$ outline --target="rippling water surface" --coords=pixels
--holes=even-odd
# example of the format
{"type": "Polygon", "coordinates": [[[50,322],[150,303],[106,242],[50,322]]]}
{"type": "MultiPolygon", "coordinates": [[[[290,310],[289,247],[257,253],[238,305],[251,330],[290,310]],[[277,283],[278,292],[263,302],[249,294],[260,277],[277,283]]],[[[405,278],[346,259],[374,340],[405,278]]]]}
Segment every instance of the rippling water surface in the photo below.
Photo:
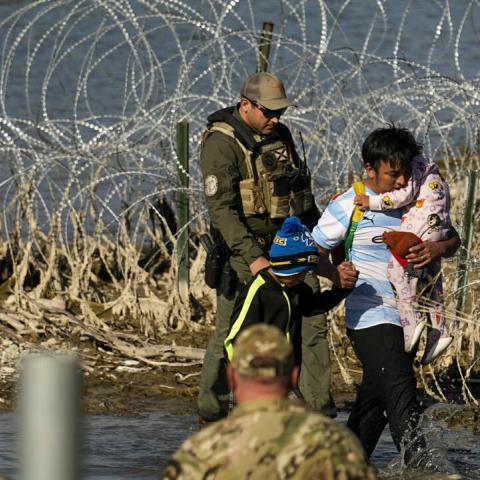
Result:
{"type": "MultiPolygon", "coordinates": [[[[167,460],[179,445],[197,429],[196,415],[173,413],[170,404],[165,404],[166,410],[148,413],[137,417],[132,417],[101,415],[91,415],[85,418],[85,452],[84,463],[86,470],[85,480],[149,480],[158,479],[167,460]]],[[[472,480],[480,478],[480,446],[479,437],[460,427],[447,430],[435,421],[426,427],[426,436],[429,442],[433,462],[444,472],[456,472],[456,476],[417,474],[408,477],[399,472],[398,461],[399,457],[391,439],[388,427],[384,432],[372,458],[372,462],[379,470],[381,479],[447,479],[459,478],[472,480]]],[[[18,463],[15,445],[15,416],[11,413],[0,413],[0,473],[8,474],[11,480],[18,479],[18,463]]],[[[342,423],[346,422],[348,412],[341,412],[338,419],[342,423]]],[[[441,407],[458,410],[461,406],[441,407]]]]}
{"type": "MultiPolygon", "coordinates": [[[[173,452],[192,432],[196,427],[196,416],[185,414],[178,414],[167,411],[150,412],[144,415],[131,417],[108,415],[90,415],[85,418],[84,437],[84,458],[85,474],[83,478],[87,480],[149,480],[158,479],[164,465],[173,452]]],[[[13,480],[18,479],[18,458],[16,450],[16,416],[12,413],[0,413],[0,472],[13,480]]]]}

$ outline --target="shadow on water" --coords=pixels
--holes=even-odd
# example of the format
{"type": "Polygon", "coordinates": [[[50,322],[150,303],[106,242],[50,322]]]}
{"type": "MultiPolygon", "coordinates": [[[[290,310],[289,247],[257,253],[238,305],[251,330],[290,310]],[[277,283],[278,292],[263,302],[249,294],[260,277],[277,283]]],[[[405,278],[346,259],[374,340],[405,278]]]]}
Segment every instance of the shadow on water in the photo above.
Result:
{"type": "MultiPolygon", "coordinates": [[[[88,415],[85,420],[85,480],[157,480],[168,459],[178,446],[197,429],[196,416],[190,413],[178,413],[179,404],[166,403],[160,406],[162,410],[135,417],[104,415],[88,415]]],[[[428,409],[428,416],[422,424],[422,431],[427,440],[432,461],[437,469],[451,474],[432,474],[401,471],[399,458],[387,427],[384,432],[371,460],[379,471],[379,478],[384,479],[480,479],[480,458],[479,425],[471,424],[472,416],[468,414],[468,408],[456,405],[444,405],[440,404],[428,409]]],[[[5,412],[0,414],[0,471],[13,480],[18,479],[18,466],[15,442],[15,414],[5,412]]],[[[342,423],[346,423],[348,412],[341,412],[337,420],[342,423]]]]}

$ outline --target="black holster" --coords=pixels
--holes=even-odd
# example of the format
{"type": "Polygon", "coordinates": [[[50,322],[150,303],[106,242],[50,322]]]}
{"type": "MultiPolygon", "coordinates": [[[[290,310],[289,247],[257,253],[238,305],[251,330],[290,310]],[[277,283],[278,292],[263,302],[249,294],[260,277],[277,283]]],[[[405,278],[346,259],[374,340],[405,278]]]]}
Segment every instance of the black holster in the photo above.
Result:
{"type": "Polygon", "coordinates": [[[227,297],[231,297],[235,292],[237,288],[238,280],[236,272],[231,266],[229,260],[231,253],[225,241],[218,230],[211,226],[211,235],[212,239],[207,235],[201,239],[203,245],[207,252],[207,256],[205,266],[205,282],[211,288],[217,289],[219,293],[227,297]]]}

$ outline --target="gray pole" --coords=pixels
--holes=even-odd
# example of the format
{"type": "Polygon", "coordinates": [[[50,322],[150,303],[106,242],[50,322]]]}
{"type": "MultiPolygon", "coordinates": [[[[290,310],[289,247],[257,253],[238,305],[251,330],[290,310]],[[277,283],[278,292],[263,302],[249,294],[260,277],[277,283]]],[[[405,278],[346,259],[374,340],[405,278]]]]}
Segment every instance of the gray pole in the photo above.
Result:
{"type": "Polygon", "coordinates": [[[187,189],[189,188],[189,179],[188,175],[189,169],[189,126],[188,122],[179,122],[177,125],[177,152],[179,163],[178,176],[180,189],[176,195],[176,208],[178,227],[180,233],[177,240],[177,255],[179,268],[178,277],[178,290],[181,297],[186,304],[188,302],[189,294],[189,231],[188,227],[189,219],[189,198],[187,189]]]}
{"type": "Polygon", "coordinates": [[[268,70],[268,66],[270,50],[272,35],[274,24],[271,22],[264,22],[262,28],[262,32],[259,50],[259,60],[257,69],[257,73],[260,72],[265,72],[268,70]]]}
{"type": "Polygon", "coordinates": [[[80,465],[79,458],[81,438],[79,417],[80,411],[80,380],[79,365],[75,357],[64,355],[31,355],[23,361],[20,407],[21,443],[21,480],[78,480],[80,476],[80,465]]]}
{"type": "Polygon", "coordinates": [[[473,234],[473,223],[476,200],[476,196],[478,184],[478,171],[469,170],[466,178],[465,193],[465,202],[462,226],[461,238],[462,242],[458,258],[458,274],[457,289],[458,293],[457,310],[463,312],[465,307],[466,290],[468,274],[468,263],[470,259],[473,234]]]}

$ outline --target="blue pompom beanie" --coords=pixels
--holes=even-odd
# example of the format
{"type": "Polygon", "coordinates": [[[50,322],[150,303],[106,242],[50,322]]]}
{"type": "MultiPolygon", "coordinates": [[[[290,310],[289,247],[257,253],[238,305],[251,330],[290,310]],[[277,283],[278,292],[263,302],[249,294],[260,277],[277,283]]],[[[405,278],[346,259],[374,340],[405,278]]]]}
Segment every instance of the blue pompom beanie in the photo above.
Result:
{"type": "Polygon", "coordinates": [[[283,276],[292,275],[306,270],[310,270],[316,267],[319,260],[318,249],[308,229],[303,225],[298,217],[293,216],[285,219],[282,226],[281,230],[277,232],[269,252],[271,269],[276,275],[283,276]]]}

